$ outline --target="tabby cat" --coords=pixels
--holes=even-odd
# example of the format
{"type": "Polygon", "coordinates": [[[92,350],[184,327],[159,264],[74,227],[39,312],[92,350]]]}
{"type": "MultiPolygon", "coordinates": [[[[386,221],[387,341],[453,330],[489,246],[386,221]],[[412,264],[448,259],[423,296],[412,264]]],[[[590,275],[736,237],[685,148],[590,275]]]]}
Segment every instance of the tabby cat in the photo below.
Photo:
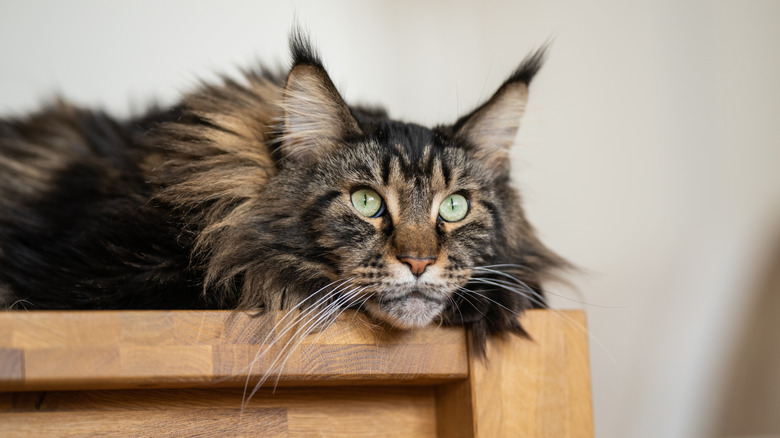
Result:
{"type": "Polygon", "coordinates": [[[541,244],[525,217],[518,194],[511,186],[509,155],[526,103],[529,83],[543,63],[543,49],[527,57],[488,101],[451,125],[430,128],[389,119],[383,110],[346,105],[305,35],[295,30],[290,39],[293,63],[286,76],[264,69],[245,73],[244,78],[201,87],[170,108],[151,110],[143,116],[123,121],[60,101],[33,115],[0,121],[0,306],[16,309],[306,309],[312,319],[326,319],[346,308],[358,308],[377,321],[400,328],[413,328],[435,323],[469,326],[476,351],[482,351],[489,334],[511,332],[525,334],[516,317],[525,309],[544,306],[541,280],[566,263],[541,244]]]}

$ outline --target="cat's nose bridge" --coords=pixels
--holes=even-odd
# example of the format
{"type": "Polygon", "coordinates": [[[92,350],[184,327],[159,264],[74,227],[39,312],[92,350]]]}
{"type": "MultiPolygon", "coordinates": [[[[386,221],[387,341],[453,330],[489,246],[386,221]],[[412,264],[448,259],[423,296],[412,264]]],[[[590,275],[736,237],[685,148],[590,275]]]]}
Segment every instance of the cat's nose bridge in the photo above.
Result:
{"type": "Polygon", "coordinates": [[[393,245],[398,259],[403,263],[407,264],[415,275],[420,275],[428,265],[434,263],[438,255],[438,245],[435,228],[421,224],[406,224],[396,228],[393,238],[393,245]]]}

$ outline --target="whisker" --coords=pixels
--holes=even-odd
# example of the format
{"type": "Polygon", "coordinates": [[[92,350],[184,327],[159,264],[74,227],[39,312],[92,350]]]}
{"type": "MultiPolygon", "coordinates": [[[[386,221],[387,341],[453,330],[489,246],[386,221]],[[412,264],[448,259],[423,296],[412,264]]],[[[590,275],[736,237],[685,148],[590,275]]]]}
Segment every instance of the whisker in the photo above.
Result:
{"type": "MultiPolygon", "coordinates": [[[[590,339],[597,343],[599,346],[610,359],[613,364],[617,366],[617,361],[600,339],[591,334],[584,326],[558,309],[550,308],[546,308],[562,320],[586,335],[590,339]]],[[[540,301],[529,295],[526,292],[508,284],[501,284],[506,282],[498,282],[494,279],[488,279],[477,277],[472,277],[470,281],[472,280],[477,283],[496,286],[525,297],[533,302],[540,303],[540,301]]]]}
{"type": "Polygon", "coordinates": [[[24,305],[27,304],[32,306],[32,302],[26,299],[21,298],[23,299],[18,299],[6,307],[10,310],[19,310],[18,307],[25,311],[26,311],[30,310],[24,305]]]}
{"type": "MultiPolygon", "coordinates": [[[[520,265],[504,264],[502,265],[492,265],[473,267],[472,270],[480,272],[485,272],[503,276],[521,283],[523,282],[508,273],[488,268],[497,267],[518,267],[524,269],[529,269],[520,265]]],[[[563,294],[557,293],[546,286],[545,293],[555,296],[580,304],[592,307],[612,309],[621,309],[621,306],[612,306],[599,304],[595,304],[573,298],[563,294]]]]}
{"type": "MultiPolygon", "coordinates": [[[[338,279],[310,294],[290,309],[271,329],[260,345],[268,345],[271,336],[275,334],[281,323],[291,315],[297,314],[294,310],[299,308],[304,303],[320,292],[336,283],[339,283],[338,279]]],[[[324,294],[310,306],[315,306],[322,301],[330,297],[329,294],[348,282],[354,279],[354,276],[345,280],[341,280],[338,286],[328,294],[324,294]]]]}
{"type": "MultiPolygon", "coordinates": [[[[316,328],[321,326],[322,321],[330,319],[331,323],[348,308],[350,301],[368,286],[361,288],[355,288],[344,293],[332,303],[327,306],[337,311],[337,313],[325,313],[312,322],[303,333],[294,335],[299,338],[297,344],[289,351],[291,352],[298,348],[305,338],[316,328]]],[[[282,362],[279,368],[276,381],[274,387],[274,392],[278,384],[284,367],[291,356],[289,353],[282,362]]],[[[315,345],[325,331],[321,331],[315,339],[314,343],[315,345]]]]}
{"type": "Polygon", "coordinates": [[[277,385],[281,374],[282,368],[277,368],[277,364],[284,357],[282,367],[286,362],[291,352],[298,348],[304,337],[314,329],[322,326],[321,322],[335,309],[348,299],[348,295],[357,288],[344,293],[338,290],[344,288],[344,284],[340,284],[338,288],[330,292],[328,298],[332,298],[335,293],[341,294],[335,300],[322,307],[311,307],[294,319],[290,324],[280,335],[280,337],[297,325],[296,331],[290,335],[287,341],[278,353],[264,374],[249,395],[250,399],[259,389],[266,380],[275,372],[277,373],[277,385]],[[302,320],[306,317],[306,321],[302,320]]]}
{"type": "MultiPolygon", "coordinates": [[[[304,317],[315,309],[322,302],[332,297],[332,294],[354,279],[353,277],[347,279],[334,281],[312,293],[298,303],[279,320],[271,329],[260,345],[262,346],[258,351],[248,367],[242,400],[242,413],[247,402],[248,404],[247,394],[249,382],[254,368],[258,360],[266,354],[274,344],[270,343],[270,339],[272,335],[276,335],[277,340],[283,336],[304,317]],[[298,309],[301,305],[327,288],[335,284],[337,284],[335,288],[325,294],[313,303],[304,311],[297,312],[293,309],[298,309]],[[288,321],[285,329],[279,334],[278,330],[282,324],[290,315],[294,315],[292,319],[288,321]]],[[[254,391],[250,394],[249,399],[253,396],[256,391],[254,391]]],[[[262,378],[260,385],[266,379],[262,378]]],[[[272,368],[273,367],[269,367],[269,372],[272,368]]]]}
{"type": "MultiPolygon", "coordinates": [[[[354,321],[360,311],[367,301],[374,296],[374,292],[369,292],[366,296],[360,303],[352,317],[352,321],[354,321]]],[[[373,334],[378,329],[382,329],[382,326],[378,324],[372,323],[370,319],[363,319],[363,323],[373,334]]]]}
{"type": "MultiPolygon", "coordinates": [[[[460,292],[462,291],[469,292],[474,292],[462,286],[458,286],[458,289],[454,291],[456,293],[462,298],[469,304],[479,313],[483,316],[483,317],[487,315],[479,309],[469,298],[468,300],[468,296],[460,292]]],[[[462,313],[461,316],[462,318],[462,313]]]]}
{"type": "MultiPolygon", "coordinates": [[[[314,292],[306,297],[290,309],[271,329],[260,345],[268,345],[271,335],[277,334],[277,330],[279,327],[289,316],[298,314],[294,310],[299,308],[302,304],[326,288],[339,281],[334,281],[314,292]]],[[[330,297],[328,294],[325,294],[312,304],[312,306],[316,306],[320,302],[330,297]]],[[[341,282],[337,288],[352,279],[350,278],[341,282]]],[[[254,359],[257,360],[262,350],[260,350],[254,359]]],[[[254,361],[249,365],[253,366],[255,361],[254,361]]],[[[251,373],[251,368],[249,370],[251,373]]]]}
{"type": "MultiPolygon", "coordinates": [[[[370,286],[365,286],[356,290],[348,292],[349,296],[345,303],[340,304],[341,309],[333,318],[334,321],[350,307],[356,303],[361,299],[359,295],[366,289],[370,286]],[[353,298],[357,298],[353,301],[352,300],[353,298]]],[[[315,344],[319,341],[320,337],[324,334],[324,330],[317,335],[317,336],[313,342],[315,344]]],[[[363,300],[363,304],[364,303],[367,298],[363,300]]]]}
{"type": "Polygon", "coordinates": [[[499,268],[506,267],[517,268],[528,271],[534,270],[530,267],[524,265],[516,264],[495,264],[493,265],[489,265],[475,266],[470,269],[492,268],[499,268]]]}
{"type": "Polygon", "coordinates": [[[480,293],[479,291],[475,291],[464,288],[462,288],[462,290],[468,292],[476,294],[485,299],[503,308],[511,313],[515,314],[517,316],[521,316],[521,312],[516,311],[509,308],[497,301],[484,294],[480,293]]]}
{"type": "Polygon", "coordinates": [[[356,314],[357,315],[360,311],[365,303],[373,296],[373,293],[369,293],[360,303],[360,305],[356,308],[355,313],[354,315],[353,316],[353,320],[356,314]]]}
{"type": "Polygon", "coordinates": [[[543,308],[547,307],[546,303],[538,297],[536,293],[525,284],[519,285],[524,287],[524,289],[519,289],[513,284],[502,280],[476,277],[471,277],[469,281],[470,282],[474,281],[482,284],[486,284],[504,288],[524,297],[543,308]]]}
{"type": "MultiPolygon", "coordinates": [[[[452,297],[448,297],[448,301],[454,309],[458,312],[460,316],[460,320],[463,321],[464,318],[456,299],[454,295],[456,295],[460,297],[465,299],[459,292],[458,290],[455,290],[452,297]]],[[[443,321],[443,318],[440,318],[441,321],[443,321]]]]}

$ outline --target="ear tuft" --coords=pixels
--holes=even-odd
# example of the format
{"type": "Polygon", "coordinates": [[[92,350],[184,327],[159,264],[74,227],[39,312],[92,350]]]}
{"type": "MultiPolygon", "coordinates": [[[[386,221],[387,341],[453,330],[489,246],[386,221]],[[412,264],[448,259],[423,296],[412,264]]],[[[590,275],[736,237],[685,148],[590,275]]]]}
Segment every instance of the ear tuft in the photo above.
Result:
{"type": "Polygon", "coordinates": [[[488,101],[469,114],[459,119],[453,127],[456,138],[476,149],[478,157],[500,171],[508,171],[509,167],[508,152],[514,142],[526,106],[528,95],[528,85],[544,63],[546,45],[539,49],[525,58],[514,72],[502,85],[488,101]]]}
{"type": "Polygon", "coordinates": [[[545,62],[548,45],[545,44],[534,52],[526,56],[515,71],[505,82],[521,82],[529,85],[532,80],[541,68],[545,62]]]}
{"type": "Polygon", "coordinates": [[[294,29],[290,37],[290,44],[293,60],[293,65],[288,76],[283,96],[284,121],[281,150],[285,156],[303,163],[310,163],[318,160],[327,154],[342,146],[345,139],[361,133],[360,127],[330,79],[308,38],[300,29],[294,29]]]}
{"type": "Polygon", "coordinates": [[[303,29],[296,25],[291,31],[289,37],[289,45],[292,57],[292,65],[293,67],[300,64],[308,64],[322,67],[322,63],[319,55],[313,46],[309,37],[303,29]]]}

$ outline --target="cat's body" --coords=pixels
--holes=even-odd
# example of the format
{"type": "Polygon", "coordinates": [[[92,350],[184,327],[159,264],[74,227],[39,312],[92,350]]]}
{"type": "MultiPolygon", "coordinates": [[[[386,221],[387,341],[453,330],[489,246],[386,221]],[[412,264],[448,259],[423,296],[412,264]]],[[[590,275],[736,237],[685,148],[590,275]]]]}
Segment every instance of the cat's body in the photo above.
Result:
{"type": "Polygon", "coordinates": [[[346,307],[359,307],[377,319],[406,329],[439,321],[470,326],[479,346],[491,332],[522,331],[516,317],[524,309],[543,305],[540,281],[550,270],[566,264],[540,243],[522,212],[519,198],[509,181],[508,148],[514,139],[525,104],[528,83],[541,65],[541,51],[528,58],[487,103],[451,126],[431,128],[389,120],[382,111],[346,106],[303,36],[292,36],[293,62],[288,78],[264,71],[246,74],[246,81],[201,87],[172,109],[152,111],[136,120],[120,121],[61,102],[25,119],[0,121],[0,304],[17,309],[196,309],[209,308],[320,309],[324,317],[346,307]]]}

